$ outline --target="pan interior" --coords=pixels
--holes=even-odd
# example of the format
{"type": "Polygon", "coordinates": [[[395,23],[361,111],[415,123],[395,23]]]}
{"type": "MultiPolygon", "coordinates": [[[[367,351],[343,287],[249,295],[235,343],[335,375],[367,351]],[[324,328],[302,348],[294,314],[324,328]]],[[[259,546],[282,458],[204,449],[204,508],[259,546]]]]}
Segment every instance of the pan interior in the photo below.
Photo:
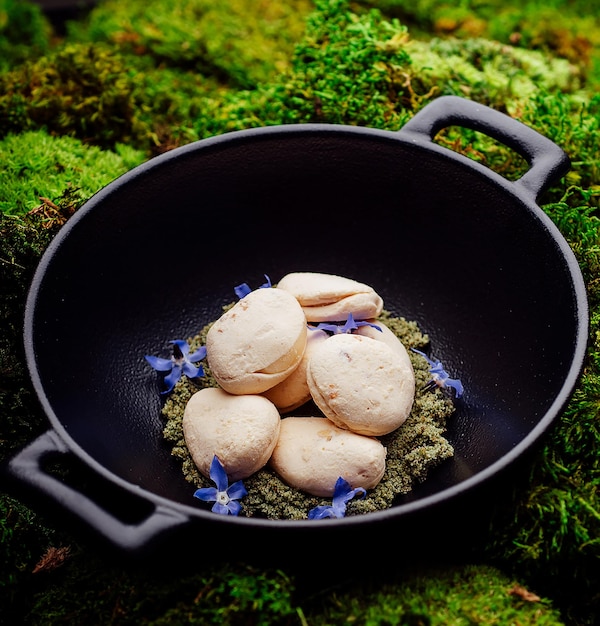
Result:
{"type": "Polygon", "coordinates": [[[274,282],[290,271],[313,271],[340,274],[373,285],[391,312],[417,322],[431,338],[431,351],[466,387],[447,435],[457,451],[412,497],[441,491],[494,464],[528,436],[552,406],[572,366],[577,329],[577,313],[571,274],[555,238],[535,211],[494,174],[487,175],[450,154],[421,147],[392,134],[326,129],[237,134],[191,146],[158,158],[124,176],[94,197],[60,233],[36,279],[30,329],[37,377],[51,418],[83,452],[118,477],[169,499],[189,504],[190,489],[162,436],[161,401],[156,378],[143,355],[164,353],[171,339],[189,337],[220,314],[222,305],[235,299],[233,287],[243,281],[258,287],[267,273],[274,282]]]}

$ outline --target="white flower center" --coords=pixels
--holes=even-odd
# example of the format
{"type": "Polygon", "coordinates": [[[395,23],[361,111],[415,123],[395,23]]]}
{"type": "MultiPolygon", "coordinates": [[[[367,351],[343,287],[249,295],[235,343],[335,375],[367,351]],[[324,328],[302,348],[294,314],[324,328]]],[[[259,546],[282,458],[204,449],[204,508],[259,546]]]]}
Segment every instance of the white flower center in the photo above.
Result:
{"type": "Polygon", "coordinates": [[[229,503],[230,499],[229,497],[225,491],[219,491],[217,494],[217,502],[222,505],[226,506],[229,503]]]}

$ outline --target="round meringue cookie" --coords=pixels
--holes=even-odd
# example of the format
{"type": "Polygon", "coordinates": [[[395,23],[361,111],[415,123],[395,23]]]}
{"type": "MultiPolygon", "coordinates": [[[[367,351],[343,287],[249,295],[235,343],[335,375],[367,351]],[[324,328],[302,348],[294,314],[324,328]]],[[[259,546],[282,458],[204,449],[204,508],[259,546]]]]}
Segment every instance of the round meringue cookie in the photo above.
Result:
{"type": "Polygon", "coordinates": [[[380,436],[391,432],[402,425],[411,411],[415,393],[415,380],[412,365],[384,342],[370,337],[353,334],[338,334],[330,337],[313,352],[307,370],[307,380],[313,400],[326,417],[339,427],[346,428],[363,435],[380,436]]]}
{"type": "Polygon", "coordinates": [[[403,359],[407,368],[414,372],[410,358],[405,346],[389,327],[379,320],[367,320],[371,323],[376,325],[379,329],[367,325],[361,326],[354,331],[355,334],[365,336],[384,342],[403,359]]]}
{"type": "Polygon", "coordinates": [[[324,497],[332,497],[337,479],[341,476],[354,488],[372,489],[379,483],[385,471],[386,448],[377,439],[361,435],[339,428],[325,417],[288,417],[282,419],[279,438],[269,462],[273,470],[289,485],[312,495],[324,497]]]}
{"type": "Polygon", "coordinates": [[[246,478],[260,469],[267,463],[278,440],[281,423],[281,419],[277,408],[266,398],[256,395],[232,395],[219,388],[205,388],[192,395],[185,408],[182,424],[185,442],[194,463],[205,477],[209,477],[210,466],[214,456],[218,456],[231,482],[246,478]]]}
{"type": "Polygon", "coordinates": [[[315,348],[330,337],[324,330],[309,330],[307,336],[307,342],[305,351],[299,365],[285,380],[264,392],[263,395],[274,403],[281,413],[287,413],[303,405],[311,399],[311,394],[307,382],[306,371],[310,357],[315,348]]]}
{"type": "Polygon", "coordinates": [[[273,288],[259,288],[246,295],[214,322],[207,334],[206,343],[208,365],[218,384],[231,394],[259,394],[281,382],[298,366],[305,350],[307,339],[307,325],[305,316],[297,300],[288,292],[273,288]]]}
{"type": "Polygon", "coordinates": [[[302,307],[308,322],[346,321],[350,312],[356,320],[370,319],[379,316],[383,308],[383,301],[373,288],[363,283],[344,277],[331,274],[304,272],[296,272],[285,275],[278,283],[276,287],[294,295],[302,307]]]}

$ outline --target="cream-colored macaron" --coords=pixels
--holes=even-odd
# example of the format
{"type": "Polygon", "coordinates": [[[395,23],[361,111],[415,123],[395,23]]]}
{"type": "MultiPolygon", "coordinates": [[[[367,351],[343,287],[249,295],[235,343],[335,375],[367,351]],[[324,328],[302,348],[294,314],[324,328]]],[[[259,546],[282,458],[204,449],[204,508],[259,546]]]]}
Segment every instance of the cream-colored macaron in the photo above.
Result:
{"type": "Polygon", "coordinates": [[[274,403],[281,413],[287,413],[301,406],[310,400],[311,396],[306,377],[306,371],[310,357],[315,348],[329,337],[328,333],[322,330],[308,330],[306,349],[303,356],[298,366],[285,380],[264,392],[263,395],[274,403]]]}
{"type": "Polygon", "coordinates": [[[281,382],[298,366],[305,350],[307,339],[307,325],[305,316],[297,300],[286,291],[273,288],[259,288],[246,295],[214,322],[206,336],[207,361],[213,375],[220,386],[232,394],[256,394],[261,393],[281,382]]]}
{"type": "Polygon", "coordinates": [[[256,395],[232,395],[219,388],[205,388],[192,395],[185,408],[182,424],[185,442],[194,463],[205,477],[209,477],[210,466],[214,456],[217,456],[223,465],[230,481],[246,478],[260,469],[267,463],[278,440],[280,431],[281,419],[277,408],[266,398],[256,395]]]}
{"type": "Polygon", "coordinates": [[[371,489],[379,483],[385,471],[386,449],[377,439],[361,435],[339,428],[325,417],[288,417],[282,419],[279,437],[269,463],[275,472],[290,486],[316,496],[332,497],[337,479],[341,476],[354,488],[371,489]]]}
{"type": "Polygon", "coordinates": [[[285,275],[277,284],[277,288],[287,291],[296,297],[302,307],[309,322],[339,321],[346,321],[350,312],[357,321],[378,317],[383,309],[383,300],[372,287],[352,279],[332,274],[305,272],[295,272],[285,275]]]}
{"type": "Polygon", "coordinates": [[[412,366],[385,342],[356,334],[338,334],[330,337],[313,352],[307,370],[307,380],[312,397],[325,416],[337,425],[363,435],[380,436],[391,432],[403,424],[411,411],[415,393],[415,380],[412,366]]]}

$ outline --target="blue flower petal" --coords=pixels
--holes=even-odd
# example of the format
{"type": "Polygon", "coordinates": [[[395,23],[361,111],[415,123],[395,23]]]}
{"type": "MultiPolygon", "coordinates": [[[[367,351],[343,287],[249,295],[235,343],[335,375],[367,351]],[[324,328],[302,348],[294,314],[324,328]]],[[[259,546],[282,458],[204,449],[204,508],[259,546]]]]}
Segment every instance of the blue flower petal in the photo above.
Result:
{"type": "Polygon", "coordinates": [[[342,325],[334,323],[322,322],[315,327],[307,326],[311,330],[322,330],[330,332],[334,334],[350,334],[355,330],[362,326],[370,326],[381,332],[383,332],[380,326],[371,322],[363,321],[355,321],[352,313],[348,313],[346,322],[342,325]]]}
{"type": "Polygon", "coordinates": [[[411,352],[412,351],[418,354],[424,358],[430,366],[434,366],[435,364],[425,353],[415,348],[411,348],[411,352]]]}
{"type": "Polygon", "coordinates": [[[227,515],[229,514],[229,507],[218,502],[215,502],[215,503],[212,508],[212,512],[220,514],[227,515]]]}
{"type": "Polygon", "coordinates": [[[145,358],[152,368],[158,371],[170,371],[173,366],[173,361],[170,359],[166,359],[149,355],[145,355],[145,358]]]}
{"type": "MultiPolygon", "coordinates": [[[[360,495],[360,499],[364,499],[366,496],[366,490],[363,488],[356,488],[346,493],[340,498],[340,502],[344,504],[344,507],[350,500],[354,499],[355,496],[360,495]]],[[[335,506],[335,501],[334,504],[335,506]]]]}
{"type": "Polygon", "coordinates": [[[327,517],[336,518],[341,518],[345,517],[346,509],[346,504],[358,494],[360,494],[362,498],[366,497],[366,489],[359,487],[353,490],[349,483],[342,477],[338,477],[334,489],[333,500],[332,505],[324,506],[318,506],[310,510],[308,514],[308,519],[322,519],[327,517]]]}
{"type": "Polygon", "coordinates": [[[339,325],[331,323],[327,323],[324,322],[320,323],[316,326],[317,327],[308,325],[308,329],[311,330],[321,330],[328,331],[333,333],[337,333],[339,328],[339,325]]]}
{"type": "Polygon", "coordinates": [[[198,350],[196,350],[193,354],[189,356],[187,360],[192,363],[195,363],[205,358],[207,353],[206,347],[205,346],[201,346],[198,350]]]}
{"type": "Polygon", "coordinates": [[[203,501],[216,501],[217,497],[217,490],[213,487],[209,487],[207,488],[203,488],[197,489],[193,496],[203,501]]]}
{"type": "Polygon", "coordinates": [[[183,340],[174,340],[170,342],[170,343],[177,346],[181,351],[184,357],[185,359],[189,353],[190,348],[187,342],[183,340]]]}
{"type": "Polygon", "coordinates": [[[168,385],[168,389],[160,393],[164,394],[169,393],[174,387],[181,377],[182,373],[182,369],[180,365],[174,364],[171,372],[164,378],[164,382],[168,385]]]}
{"type": "Polygon", "coordinates": [[[431,389],[437,386],[443,388],[453,388],[455,391],[455,396],[457,399],[461,397],[464,392],[464,389],[462,383],[459,379],[451,379],[440,361],[434,361],[429,358],[422,352],[414,348],[411,348],[412,351],[422,356],[426,360],[430,367],[430,372],[432,376],[431,380],[423,387],[426,389],[431,389]]]}
{"type": "Polygon", "coordinates": [[[236,295],[240,300],[251,292],[251,289],[247,283],[243,283],[233,288],[236,295]]]}
{"type": "Polygon", "coordinates": [[[187,342],[183,340],[175,340],[170,342],[175,346],[173,350],[174,353],[171,359],[165,359],[149,355],[145,355],[146,360],[152,367],[158,371],[170,373],[164,379],[167,389],[160,393],[164,394],[169,393],[175,386],[183,374],[190,378],[195,378],[200,376],[204,376],[204,370],[201,366],[196,367],[191,364],[201,360],[206,357],[206,347],[203,346],[196,350],[193,355],[189,356],[190,348],[187,342]]]}
{"type": "Polygon", "coordinates": [[[228,488],[228,478],[223,466],[217,456],[214,454],[209,473],[211,479],[218,486],[215,488],[203,488],[199,489],[194,493],[194,497],[204,501],[214,501],[215,503],[211,510],[216,513],[225,515],[229,514],[237,516],[241,510],[241,505],[233,500],[243,498],[247,493],[242,481],[238,481],[228,488]],[[223,497],[224,493],[227,497],[223,497]]]}
{"type": "MultiPolygon", "coordinates": [[[[237,297],[241,299],[247,295],[252,291],[251,287],[246,283],[241,284],[234,287],[234,291],[237,297]]],[[[264,274],[266,282],[258,288],[271,288],[272,286],[271,281],[268,275],[264,274]]]]}
{"type": "Polygon", "coordinates": [[[238,481],[233,484],[227,489],[227,495],[232,499],[240,499],[247,495],[247,491],[242,481],[238,481]]]}
{"type": "Polygon", "coordinates": [[[344,501],[333,502],[332,507],[332,517],[341,518],[345,517],[346,511],[346,505],[344,501]]]}
{"type": "Polygon", "coordinates": [[[347,319],[346,323],[341,327],[340,332],[344,333],[348,333],[358,328],[354,320],[352,313],[349,313],[347,319]]]}
{"type": "Polygon", "coordinates": [[[450,378],[445,381],[445,386],[449,387],[454,388],[455,392],[455,396],[458,400],[464,393],[464,388],[461,381],[458,379],[450,379],[450,378]]]}
{"type": "Polygon", "coordinates": [[[204,374],[204,370],[202,366],[197,367],[189,362],[185,362],[182,367],[183,373],[189,378],[193,378],[205,375],[204,374]]]}
{"type": "Polygon", "coordinates": [[[334,487],[333,499],[336,500],[342,497],[346,494],[351,491],[351,486],[344,478],[340,476],[337,480],[334,487]]]}
{"type": "Polygon", "coordinates": [[[216,485],[217,491],[221,492],[223,491],[227,491],[228,485],[228,478],[224,468],[220,461],[215,454],[211,463],[209,474],[211,479],[216,485]]]}
{"type": "Polygon", "coordinates": [[[240,503],[237,502],[233,500],[231,500],[226,507],[231,515],[238,516],[239,512],[240,512],[242,507],[241,507],[240,503]]]}
{"type": "Polygon", "coordinates": [[[362,498],[366,497],[366,489],[359,487],[353,490],[347,481],[341,477],[339,477],[334,488],[333,503],[334,508],[341,505],[345,508],[346,503],[353,499],[357,494],[361,494],[362,498]]]}
{"type": "Polygon", "coordinates": [[[330,506],[321,505],[313,508],[309,511],[308,515],[308,519],[322,519],[326,518],[335,517],[332,507],[330,506]]]}

